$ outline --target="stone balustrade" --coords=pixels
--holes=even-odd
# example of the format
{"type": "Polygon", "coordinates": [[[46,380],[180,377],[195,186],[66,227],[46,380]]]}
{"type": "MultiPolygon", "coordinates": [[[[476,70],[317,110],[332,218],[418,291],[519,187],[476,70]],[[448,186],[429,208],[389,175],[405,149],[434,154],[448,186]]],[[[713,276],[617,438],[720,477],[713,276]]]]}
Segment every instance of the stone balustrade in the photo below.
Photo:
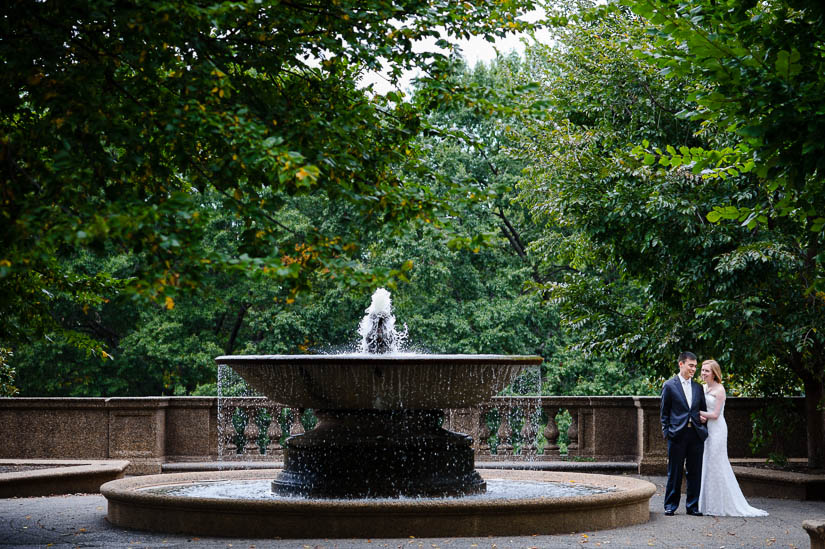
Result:
{"type": "MultiPolygon", "coordinates": [[[[237,461],[280,461],[283,456],[281,440],[310,428],[313,418],[310,411],[292,410],[261,397],[226,398],[219,401],[213,397],[148,397],[140,398],[0,398],[0,459],[126,459],[132,463],[129,474],[159,473],[162,464],[170,462],[237,461]]],[[[445,410],[444,428],[472,435],[477,461],[548,461],[564,459],[637,463],[641,474],[661,474],[666,465],[666,448],[661,435],[658,397],[609,397],[579,396],[575,397],[497,397],[475,408],[445,410]]],[[[766,404],[762,399],[729,398],[725,407],[729,431],[729,454],[731,458],[765,458],[751,455],[749,443],[752,432],[751,414],[766,404]]],[[[796,430],[784,432],[783,454],[793,458],[806,456],[805,428],[801,423],[796,430]]],[[[803,399],[788,398],[789,404],[798,408],[802,419],[803,399]]]]}

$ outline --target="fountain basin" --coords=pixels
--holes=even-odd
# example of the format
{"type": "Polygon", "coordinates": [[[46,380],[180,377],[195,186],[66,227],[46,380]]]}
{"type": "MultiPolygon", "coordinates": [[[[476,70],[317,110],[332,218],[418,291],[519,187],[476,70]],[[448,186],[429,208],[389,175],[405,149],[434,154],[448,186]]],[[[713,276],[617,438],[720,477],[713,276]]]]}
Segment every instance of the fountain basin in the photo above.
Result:
{"type": "Polygon", "coordinates": [[[420,496],[434,497],[464,495],[485,492],[485,483],[475,469],[471,437],[441,429],[442,409],[469,407],[485,401],[506,387],[524,367],[542,363],[540,356],[486,355],[427,355],[400,353],[359,354],[332,355],[230,355],[216,357],[217,364],[230,366],[254,389],[276,402],[300,409],[313,408],[319,421],[314,430],[288,438],[284,445],[284,469],[271,484],[277,494],[330,498],[420,496]]]}
{"type": "Polygon", "coordinates": [[[507,386],[524,367],[541,364],[542,358],[538,356],[496,355],[425,355],[400,353],[379,355],[359,354],[313,355],[226,355],[215,358],[217,364],[230,366],[255,390],[276,402],[300,408],[351,410],[440,409],[470,407],[488,400],[507,386]]]}
{"type": "Polygon", "coordinates": [[[469,537],[516,535],[545,535],[614,528],[647,522],[649,518],[649,500],[657,488],[650,482],[629,477],[541,471],[482,471],[483,479],[524,480],[551,483],[575,483],[610,488],[614,491],[583,496],[555,498],[521,498],[490,500],[466,498],[376,500],[364,499],[277,499],[269,500],[198,498],[144,492],[144,488],[217,480],[271,479],[279,470],[254,470],[143,476],[112,481],[101,486],[101,492],[108,500],[108,521],[121,527],[160,532],[215,536],[271,538],[354,538],[469,537]]]}

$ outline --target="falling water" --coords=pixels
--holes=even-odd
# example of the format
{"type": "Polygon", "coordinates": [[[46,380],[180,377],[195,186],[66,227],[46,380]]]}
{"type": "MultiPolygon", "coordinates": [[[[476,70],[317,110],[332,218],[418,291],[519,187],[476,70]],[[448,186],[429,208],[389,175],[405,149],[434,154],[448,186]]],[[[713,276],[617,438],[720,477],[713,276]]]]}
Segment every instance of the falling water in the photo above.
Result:
{"type": "Polygon", "coordinates": [[[235,434],[231,419],[236,412],[236,406],[231,402],[230,397],[257,396],[242,377],[231,368],[219,363],[217,373],[217,458],[220,469],[224,469],[227,461],[233,457],[227,451],[227,442],[235,434]]]}

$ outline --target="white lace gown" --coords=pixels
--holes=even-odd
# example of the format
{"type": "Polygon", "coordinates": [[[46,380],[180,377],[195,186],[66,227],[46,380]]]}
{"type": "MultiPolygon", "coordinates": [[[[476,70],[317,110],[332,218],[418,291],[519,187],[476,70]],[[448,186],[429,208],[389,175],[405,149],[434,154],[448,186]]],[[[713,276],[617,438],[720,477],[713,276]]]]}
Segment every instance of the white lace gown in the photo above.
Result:
{"type": "MultiPolygon", "coordinates": [[[[718,418],[708,420],[707,425],[709,434],[704,446],[700,496],[698,504],[699,511],[706,515],[717,516],[740,516],[744,517],[767,516],[767,512],[750,506],[743,495],[736,479],[728,458],[727,445],[727,437],[728,431],[724,416],[724,402],[718,418]]],[[[706,391],[705,396],[708,411],[714,411],[716,406],[716,398],[706,391]]]]}

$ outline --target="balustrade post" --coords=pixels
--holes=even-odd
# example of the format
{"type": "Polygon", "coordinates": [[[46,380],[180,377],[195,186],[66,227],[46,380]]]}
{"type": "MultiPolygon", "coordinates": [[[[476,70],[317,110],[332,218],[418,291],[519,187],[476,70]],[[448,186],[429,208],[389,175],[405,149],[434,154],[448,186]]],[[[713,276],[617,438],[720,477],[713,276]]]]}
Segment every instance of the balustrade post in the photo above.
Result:
{"type": "Polygon", "coordinates": [[[282,432],[279,419],[280,417],[281,407],[277,406],[272,406],[266,409],[270,412],[272,419],[267,429],[267,435],[269,439],[266,450],[267,456],[278,456],[282,455],[282,449],[280,443],[280,439],[282,432]]]}
{"type": "Polygon", "coordinates": [[[303,434],[305,430],[301,421],[304,411],[303,409],[292,408],[290,412],[293,412],[292,417],[292,423],[289,431],[290,435],[294,435],[303,434]]]}
{"type": "Polygon", "coordinates": [[[578,455],[579,445],[579,408],[573,408],[570,410],[571,422],[567,430],[568,440],[568,456],[578,455]]]}
{"type": "Polygon", "coordinates": [[[559,411],[558,406],[542,406],[542,409],[547,417],[547,423],[544,429],[543,434],[547,442],[544,448],[544,455],[555,458],[559,456],[559,452],[558,439],[560,435],[560,432],[556,423],[556,416],[559,411]]]}
{"type": "Polygon", "coordinates": [[[246,438],[244,434],[245,430],[248,425],[248,414],[246,408],[242,399],[227,399],[224,409],[225,437],[227,443],[225,447],[227,451],[225,457],[229,459],[237,459],[237,456],[246,453],[248,445],[248,440],[243,440],[246,438]],[[236,415],[246,418],[247,422],[242,429],[239,430],[235,423],[235,419],[236,415]]]}
{"type": "Polygon", "coordinates": [[[235,431],[231,421],[232,414],[228,410],[233,409],[228,402],[222,405],[221,412],[218,416],[219,450],[221,457],[225,458],[234,454],[237,449],[234,443],[234,439],[235,431]]]}
{"type": "Polygon", "coordinates": [[[485,406],[479,406],[478,425],[477,455],[484,456],[491,456],[490,439],[492,433],[487,422],[487,417],[491,409],[485,406]]]}
{"type": "Polygon", "coordinates": [[[243,431],[243,435],[246,440],[246,443],[244,449],[244,456],[259,453],[259,450],[257,442],[259,431],[256,421],[259,409],[256,407],[248,406],[243,409],[247,419],[247,423],[243,431]]]}
{"type": "Polygon", "coordinates": [[[524,422],[521,430],[522,444],[521,455],[532,457],[537,454],[538,448],[537,439],[539,414],[533,413],[537,410],[532,407],[528,406],[524,414],[524,422]]]}
{"type": "Polygon", "coordinates": [[[511,455],[513,447],[512,444],[512,429],[510,423],[510,407],[499,408],[500,420],[499,426],[496,434],[497,438],[496,455],[511,455]]]}

